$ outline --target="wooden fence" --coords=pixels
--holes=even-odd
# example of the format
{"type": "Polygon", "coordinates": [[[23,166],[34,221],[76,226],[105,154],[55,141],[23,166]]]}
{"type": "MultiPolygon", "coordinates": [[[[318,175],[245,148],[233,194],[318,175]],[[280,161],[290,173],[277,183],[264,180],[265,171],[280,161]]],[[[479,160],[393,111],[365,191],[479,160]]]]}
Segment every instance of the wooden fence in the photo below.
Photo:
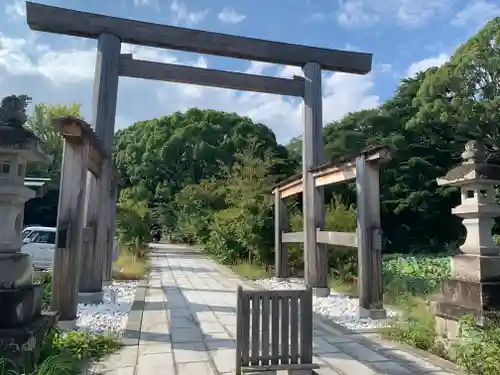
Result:
{"type": "Polygon", "coordinates": [[[313,341],[312,289],[300,290],[244,290],[239,285],[237,296],[237,324],[236,375],[251,372],[287,370],[311,370],[320,366],[313,364],[312,339],[313,341]]]}

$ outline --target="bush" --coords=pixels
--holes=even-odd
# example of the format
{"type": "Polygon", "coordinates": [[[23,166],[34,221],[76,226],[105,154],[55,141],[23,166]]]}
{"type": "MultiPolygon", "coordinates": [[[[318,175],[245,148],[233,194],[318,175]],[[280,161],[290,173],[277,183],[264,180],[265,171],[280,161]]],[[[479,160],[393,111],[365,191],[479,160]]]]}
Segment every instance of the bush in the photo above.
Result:
{"type": "Polygon", "coordinates": [[[119,257],[115,262],[113,266],[113,279],[118,280],[139,280],[145,277],[148,271],[148,264],[147,259],[143,258],[131,253],[127,250],[123,249],[120,253],[119,257]]]}
{"type": "Polygon", "coordinates": [[[42,308],[43,310],[47,310],[50,306],[52,286],[52,272],[50,271],[42,271],[38,273],[37,273],[35,277],[35,282],[38,283],[42,284],[42,289],[43,293],[42,298],[42,308]]]}
{"type": "Polygon", "coordinates": [[[66,351],[76,358],[80,360],[86,361],[100,358],[117,350],[120,346],[114,334],[100,333],[94,333],[74,331],[63,333],[55,332],[52,337],[52,347],[62,351],[66,351]]]}
{"type": "Polygon", "coordinates": [[[435,329],[435,320],[434,315],[430,313],[424,301],[419,299],[409,297],[404,300],[400,299],[399,306],[402,310],[402,314],[398,319],[394,320],[390,326],[384,332],[387,337],[403,342],[423,350],[434,350],[437,337],[435,329]]]}
{"type": "Polygon", "coordinates": [[[41,344],[39,361],[32,370],[25,365],[17,366],[5,356],[0,356],[0,375],[77,375],[81,374],[83,365],[88,361],[98,359],[117,350],[120,345],[114,336],[106,334],[98,334],[72,331],[72,332],[63,333],[56,329],[54,329],[45,336],[41,344]]]}
{"type": "Polygon", "coordinates": [[[392,254],[383,256],[382,270],[383,284],[386,295],[390,297],[391,302],[399,298],[409,296],[425,296],[435,294],[443,281],[450,276],[450,260],[449,256],[431,256],[400,254],[392,254]]]}
{"type": "Polygon", "coordinates": [[[126,189],[121,192],[119,201],[117,207],[117,223],[116,232],[120,245],[127,248],[131,252],[136,255],[141,257],[145,255],[148,249],[148,244],[150,241],[151,216],[147,201],[135,201],[128,196],[129,193],[126,189]]]}
{"type": "Polygon", "coordinates": [[[500,374],[500,327],[496,325],[490,326],[483,328],[474,324],[472,317],[466,317],[460,323],[460,333],[459,340],[452,346],[457,364],[472,374],[481,375],[495,375],[500,374]]]}

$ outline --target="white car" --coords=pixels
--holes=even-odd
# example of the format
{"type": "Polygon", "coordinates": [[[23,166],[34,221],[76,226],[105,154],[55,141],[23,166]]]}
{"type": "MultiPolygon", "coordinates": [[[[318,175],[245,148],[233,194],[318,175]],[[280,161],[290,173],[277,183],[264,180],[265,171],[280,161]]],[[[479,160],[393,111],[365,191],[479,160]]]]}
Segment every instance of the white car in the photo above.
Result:
{"type": "Polygon", "coordinates": [[[22,231],[23,244],[21,252],[30,254],[35,269],[41,269],[43,270],[50,269],[53,262],[55,248],[56,228],[54,227],[27,227],[22,231]]]}
{"type": "MultiPolygon", "coordinates": [[[[35,269],[46,270],[50,269],[53,263],[55,247],[56,232],[56,228],[54,227],[30,226],[32,227],[26,227],[22,232],[23,245],[21,249],[22,253],[30,254],[35,269]]],[[[118,256],[118,245],[116,240],[114,241],[113,258],[114,262],[118,256]]]]}

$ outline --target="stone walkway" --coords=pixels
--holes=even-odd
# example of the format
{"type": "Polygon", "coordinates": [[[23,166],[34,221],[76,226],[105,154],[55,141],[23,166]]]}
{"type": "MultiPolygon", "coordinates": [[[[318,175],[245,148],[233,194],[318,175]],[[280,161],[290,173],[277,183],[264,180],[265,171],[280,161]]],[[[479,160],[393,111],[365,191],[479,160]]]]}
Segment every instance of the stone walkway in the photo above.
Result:
{"type": "MultiPolygon", "coordinates": [[[[156,245],[152,258],[152,268],[145,297],[144,310],[142,314],[142,324],[138,321],[136,325],[141,327],[135,343],[124,347],[120,351],[95,366],[92,374],[135,375],[210,375],[234,373],[236,324],[236,286],[241,283],[246,288],[254,288],[253,284],[242,280],[220,265],[191,250],[176,245],[156,245]]],[[[314,344],[315,361],[322,367],[316,372],[321,375],[383,375],[442,375],[461,374],[452,364],[427,354],[416,353],[395,343],[380,341],[366,335],[348,334],[333,323],[325,324],[323,319],[315,319],[314,344]]],[[[135,324],[131,320],[129,328],[135,324]]]]}

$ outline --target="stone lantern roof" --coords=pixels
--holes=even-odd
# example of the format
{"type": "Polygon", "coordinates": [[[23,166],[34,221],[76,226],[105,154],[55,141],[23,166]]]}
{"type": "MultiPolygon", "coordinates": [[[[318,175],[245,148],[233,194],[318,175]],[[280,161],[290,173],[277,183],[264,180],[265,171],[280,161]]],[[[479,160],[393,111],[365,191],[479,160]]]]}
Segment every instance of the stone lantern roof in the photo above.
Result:
{"type": "Polygon", "coordinates": [[[500,184],[500,166],[492,164],[486,162],[485,151],[483,146],[477,141],[468,141],[465,146],[465,150],[461,155],[463,162],[458,166],[452,169],[443,177],[437,179],[438,185],[461,186],[472,184],[493,185],[500,184]]]}

